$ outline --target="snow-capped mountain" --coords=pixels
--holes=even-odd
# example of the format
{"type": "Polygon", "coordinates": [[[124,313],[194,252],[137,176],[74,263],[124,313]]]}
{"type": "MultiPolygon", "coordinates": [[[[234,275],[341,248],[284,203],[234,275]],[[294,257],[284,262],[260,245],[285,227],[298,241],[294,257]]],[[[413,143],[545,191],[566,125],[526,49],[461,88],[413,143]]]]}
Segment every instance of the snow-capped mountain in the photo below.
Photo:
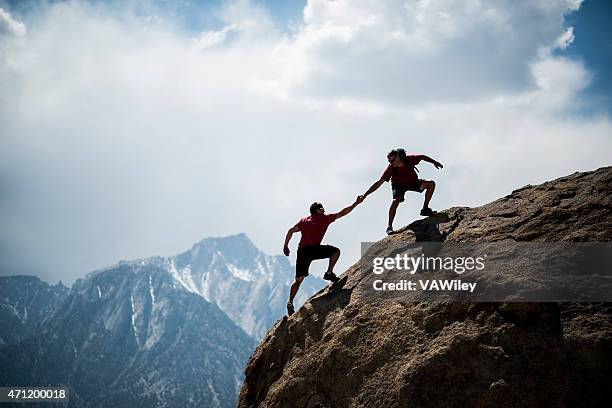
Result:
{"type": "MultiPolygon", "coordinates": [[[[295,271],[286,257],[268,256],[256,248],[245,234],[204,239],[180,255],[122,262],[111,267],[92,272],[75,282],[70,291],[61,284],[50,286],[34,277],[17,276],[1,278],[0,293],[2,303],[0,322],[14,322],[0,327],[0,336],[7,343],[0,346],[0,383],[14,386],[67,384],[70,388],[70,407],[191,407],[234,407],[243,376],[244,366],[259,339],[285,312],[285,304],[295,271]],[[20,335],[11,337],[9,328],[18,326],[21,321],[20,335]]],[[[296,301],[296,307],[326,283],[312,276],[303,283],[296,301]]]]}
{"type": "Polygon", "coordinates": [[[0,276],[0,346],[16,343],[28,336],[34,334],[39,323],[55,309],[69,295],[69,289],[60,282],[55,285],[50,285],[33,276],[18,275],[14,276],[0,276]]]}
{"type": "MultiPolygon", "coordinates": [[[[153,265],[168,271],[185,290],[201,295],[205,299],[216,304],[235,322],[245,331],[256,339],[262,338],[273,324],[286,313],[286,304],[290,286],[294,279],[295,271],[285,256],[269,256],[258,249],[244,233],[220,238],[207,238],[194,245],[191,249],[173,257],[156,257],[143,260],[121,263],[127,265],[153,265]]],[[[297,309],[313,294],[324,286],[326,282],[316,277],[312,276],[303,281],[294,303],[297,309]]]]}
{"type": "Polygon", "coordinates": [[[233,406],[243,377],[243,367],[255,345],[254,341],[214,304],[207,301],[201,296],[185,289],[168,271],[146,262],[119,265],[96,273],[75,283],[69,296],[40,326],[39,334],[16,345],[10,345],[0,348],[0,384],[20,385],[69,384],[71,406],[156,407],[194,406],[221,407],[233,406]]]}

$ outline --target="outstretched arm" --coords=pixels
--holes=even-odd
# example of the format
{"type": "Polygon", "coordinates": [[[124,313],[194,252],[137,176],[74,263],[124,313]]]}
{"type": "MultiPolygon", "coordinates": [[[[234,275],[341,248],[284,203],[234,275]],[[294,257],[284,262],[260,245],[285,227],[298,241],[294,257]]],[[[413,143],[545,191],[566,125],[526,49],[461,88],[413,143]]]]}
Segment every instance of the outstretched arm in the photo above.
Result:
{"type": "Polygon", "coordinates": [[[340,212],[336,213],[336,219],[340,218],[348,214],[359,204],[363,201],[363,197],[362,199],[361,196],[358,196],[353,204],[341,210],[340,212]]]}
{"type": "Polygon", "coordinates": [[[382,178],[373,183],[372,186],[361,196],[360,197],[362,202],[369,194],[370,194],[377,190],[377,189],[386,181],[382,178]]]}
{"type": "Polygon", "coordinates": [[[299,231],[298,226],[293,226],[295,227],[290,228],[287,233],[286,235],[284,244],[283,249],[283,253],[287,256],[289,256],[290,252],[289,248],[288,246],[293,234],[299,231]]]}
{"type": "Polygon", "coordinates": [[[433,159],[429,157],[430,156],[422,155],[422,160],[432,163],[438,170],[444,166],[442,164],[434,159],[433,159]]]}

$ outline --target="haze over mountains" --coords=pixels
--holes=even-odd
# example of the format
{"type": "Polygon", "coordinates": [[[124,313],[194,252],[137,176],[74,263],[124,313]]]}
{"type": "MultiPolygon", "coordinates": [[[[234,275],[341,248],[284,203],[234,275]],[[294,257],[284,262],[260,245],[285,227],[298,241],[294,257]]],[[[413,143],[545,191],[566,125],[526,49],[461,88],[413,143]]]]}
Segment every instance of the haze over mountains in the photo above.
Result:
{"type": "MultiPolygon", "coordinates": [[[[71,290],[60,284],[52,287],[32,276],[1,277],[0,320],[9,323],[0,332],[3,345],[0,349],[0,382],[9,385],[37,385],[70,384],[70,406],[121,406],[140,407],[163,406],[234,406],[243,377],[244,364],[256,345],[256,341],[283,314],[289,285],[293,278],[293,268],[285,257],[267,255],[258,250],[245,234],[204,239],[185,252],[173,257],[158,257],[124,262],[92,273],[76,281],[71,290]]],[[[324,282],[312,277],[298,300],[300,304],[324,282]]]]}

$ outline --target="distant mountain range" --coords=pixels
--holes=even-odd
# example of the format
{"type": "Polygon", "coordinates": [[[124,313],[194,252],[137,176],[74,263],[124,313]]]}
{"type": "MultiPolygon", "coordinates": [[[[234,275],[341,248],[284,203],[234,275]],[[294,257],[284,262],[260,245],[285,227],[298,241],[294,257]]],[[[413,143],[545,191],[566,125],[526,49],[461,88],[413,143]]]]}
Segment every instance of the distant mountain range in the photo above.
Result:
{"type": "MultiPolygon", "coordinates": [[[[191,249],[176,256],[167,258],[156,257],[138,261],[120,263],[133,266],[142,265],[154,265],[169,272],[178,283],[187,291],[201,295],[205,299],[216,304],[237,324],[247,333],[258,340],[265,335],[269,328],[285,313],[289,287],[293,281],[295,273],[293,268],[286,257],[266,255],[255,246],[245,234],[240,234],[221,238],[207,238],[194,245],[191,249]]],[[[314,293],[325,285],[324,281],[314,276],[303,282],[295,301],[296,306],[300,306],[314,293]]]]}
{"type": "MultiPolygon", "coordinates": [[[[234,406],[243,377],[243,367],[258,341],[276,320],[284,315],[288,288],[293,279],[293,269],[285,257],[267,255],[258,250],[245,234],[220,238],[208,238],[194,245],[190,250],[173,257],[157,257],[134,261],[124,261],[114,266],[90,273],[83,279],[77,280],[70,290],[61,284],[50,286],[33,277],[25,276],[2,277],[0,281],[0,322],[7,322],[0,330],[0,384],[16,386],[69,384],[70,388],[70,406],[158,407],[191,406],[221,407],[234,406]]],[[[300,304],[325,283],[319,279],[311,277],[301,289],[300,304]]]]}
{"type": "Polygon", "coordinates": [[[19,276],[0,276],[0,346],[15,343],[35,333],[37,327],[53,310],[59,306],[69,293],[69,288],[65,286],[61,282],[54,286],[48,284],[33,276],[17,275],[19,276]]]}

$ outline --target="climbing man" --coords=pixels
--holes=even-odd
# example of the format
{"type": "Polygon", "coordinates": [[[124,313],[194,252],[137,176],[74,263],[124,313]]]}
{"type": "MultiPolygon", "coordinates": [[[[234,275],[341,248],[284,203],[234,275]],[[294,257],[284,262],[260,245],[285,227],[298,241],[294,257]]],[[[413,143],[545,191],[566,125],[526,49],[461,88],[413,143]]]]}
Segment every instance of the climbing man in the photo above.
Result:
{"type": "Polygon", "coordinates": [[[392,224],[395,217],[397,208],[402,201],[403,203],[406,191],[412,191],[420,193],[425,191],[425,196],[423,206],[420,214],[424,216],[429,216],[437,213],[428,207],[435,189],[436,183],[432,180],[427,180],[419,179],[416,172],[417,170],[415,166],[422,160],[432,163],[438,170],[444,166],[439,162],[425,155],[407,155],[404,149],[393,149],[386,155],[389,163],[387,167],[379,180],[377,181],[360,197],[362,200],[375,191],[385,182],[391,181],[393,199],[389,211],[388,226],[386,232],[389,235],[394,233],[392,224]]]}
{"type": "Polygon", "coordinates": [[[318,202],[312,203],[310,207],[310,216],[304,217],[294,226],[288,230],[284,244],[283,251],[286,256],[290,255],[289,243],[294,233],[301,232],[301,238],[298,246],[296,264],[296,271],[295,280],[290,289],[289,299],[287,305],[287,312],[290,317],[294,312],[293,300],[303,280],[308,274],[310,264],[313,260],[329,258],[329,263],[327,271],[324,275],[323,278],[334,283],[340,279],[334,274],[333,269],[340,255],[340,250],[336,247],[329,245],[321,245],[325,233],[329,225],[336,220],[350,213],[364,199],[359,196],[354,203],[337,213],[330,214],[326,214],[323,205],[318,202]]]}

